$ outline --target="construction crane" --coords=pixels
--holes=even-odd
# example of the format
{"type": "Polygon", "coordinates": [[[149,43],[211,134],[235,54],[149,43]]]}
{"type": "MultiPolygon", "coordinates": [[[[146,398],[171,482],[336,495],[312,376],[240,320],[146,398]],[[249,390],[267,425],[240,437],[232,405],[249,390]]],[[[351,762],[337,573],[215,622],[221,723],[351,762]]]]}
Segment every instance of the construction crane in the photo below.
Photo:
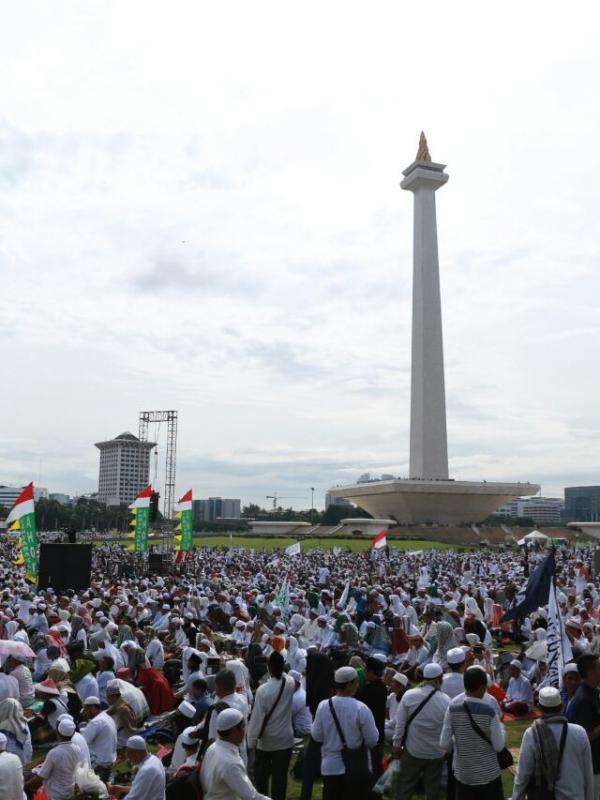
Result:
{"type": "Polygon", "coordinates": [[[271,499],[273,502],[272,506],[273,510],[276,510],[278,506],[278,500],[283,499],[307,499],[299,496],[279,496],[275,491],[274,495],[266,496],[266,499],[271,499]]]}

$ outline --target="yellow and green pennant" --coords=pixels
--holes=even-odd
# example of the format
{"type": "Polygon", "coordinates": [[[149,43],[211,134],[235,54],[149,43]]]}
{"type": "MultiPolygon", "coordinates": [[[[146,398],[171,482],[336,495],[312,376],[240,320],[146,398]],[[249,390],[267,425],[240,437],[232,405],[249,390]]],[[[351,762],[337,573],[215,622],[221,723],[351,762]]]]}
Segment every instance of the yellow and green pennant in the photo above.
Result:
{"type": "Polygon", "coordinates": [[[192,551],[193,547],[192,498],[192,490],[188,490],[179,501],[177,505],[176,517],[177,521],[174,544],[176,555],[176,561],[181,561],[187,558],[186,554],[192,551]]]}
{"type": "Polygon", "coordinates": [[[138,553],[144,553],[148,551],[148,541],[150,506],[150,501],[152,493],[152,487],[148,486],[139,493],[134,502],[130,507],[132,515],[132,519],[130,523],[131,529],[127,537],[132,540],[128,543],[128,548],[138,553]]]}
{"type": "Polygon", "coordinates": [[[17,556],[16,565],[25,567],[25,573],[27,578],[32,581],[37,580],[38,570],[38,539],[35,515],[35,508],[33,483],[29,483],[23,490],[16,500],[10,511],[6,521],[8,531],[18,535],[17,546],[17,556]]]}

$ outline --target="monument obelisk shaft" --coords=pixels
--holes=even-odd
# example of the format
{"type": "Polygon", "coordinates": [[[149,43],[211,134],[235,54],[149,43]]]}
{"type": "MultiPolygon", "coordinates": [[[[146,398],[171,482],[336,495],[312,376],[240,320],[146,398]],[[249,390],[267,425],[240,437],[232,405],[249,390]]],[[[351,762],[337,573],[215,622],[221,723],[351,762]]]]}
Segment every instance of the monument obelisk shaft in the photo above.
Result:
{"type": "Polygon", "coordinates": [[[447,436],[441,306],[436,215],[435,191],[447,182],[448,176],[444,171],[445,165],[432,163],[425,137],[422,132],[416,159],[403,173],[405,177],[400,188],[413,192],[414,198],[413,300],[412,317],[411,413],[410,430],[410,478],[435,479],[448,480],[447,436]]]}

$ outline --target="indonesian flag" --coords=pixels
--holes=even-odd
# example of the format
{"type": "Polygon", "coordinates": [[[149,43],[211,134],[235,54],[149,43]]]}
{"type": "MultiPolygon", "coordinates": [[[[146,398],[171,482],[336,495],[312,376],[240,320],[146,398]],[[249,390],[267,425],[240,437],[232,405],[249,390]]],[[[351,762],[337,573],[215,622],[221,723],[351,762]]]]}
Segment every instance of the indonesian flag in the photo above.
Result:
{"type": "Polygon", "coordinates": [[[383,530],[372,537],[372,544],[374,549],[380,549],[386,546],[387,540],[387,530],[383,530]]]}
{"type": "Polygon", "coordinates": [[[33,483],[29,483],[17,498],[6,519],[6,524],[7,528],[14,522],[19,520],[23,517],[28,515],[34,513],[34,500],[33,483]]]}
{"type": "Polygon", "coordinates": [[[179,563],[187,558],[187,554],[193,549],[193,530],[192,491],[191,489],[183,495],[177,504],[176,516],[177,522],[174,539],[174,545],[177,555],[176,561],[179,563]]]}
{"type": "Polygon", "coordinates": [[[145,508],[149,508],[152,494],[152,486],[150,485],[140,491],[133,503],[129,507],[130,509],[145,508]]]}

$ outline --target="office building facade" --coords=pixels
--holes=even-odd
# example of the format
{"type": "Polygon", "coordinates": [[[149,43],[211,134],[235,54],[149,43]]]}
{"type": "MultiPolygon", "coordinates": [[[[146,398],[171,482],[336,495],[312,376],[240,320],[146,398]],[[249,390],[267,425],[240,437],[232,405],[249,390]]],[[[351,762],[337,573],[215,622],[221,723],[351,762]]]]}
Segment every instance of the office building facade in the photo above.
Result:
{"type": "Polygon", "coordinates": [[[96,443],[95,445],[100,451],[100,457],[98,491],[98,500],[110,506],[117,506],[123,504],[130,505],[142,489],[149,484],[150,460],[151,451],[157,444],[153,442],[141,441],[134,435],[125,431],[114,439],[96,443]]]}
{"type": "Polygon", "coordinates": [[[193,521],[197,523],[213,521],[220,519],[236,519],[240,518],[241,512],[241,503],[240,499],[232,499],[217,497],[211,497],[206,499],[194,500],[192,504],[193,521]]]}
{"type": "Polygon", "coordinates": [[[566,522],[596,522],[600,521],[600,485],[588,486],[568,487],[564,489],[565,497],[565,503],[564,518],[566,522]]]}

